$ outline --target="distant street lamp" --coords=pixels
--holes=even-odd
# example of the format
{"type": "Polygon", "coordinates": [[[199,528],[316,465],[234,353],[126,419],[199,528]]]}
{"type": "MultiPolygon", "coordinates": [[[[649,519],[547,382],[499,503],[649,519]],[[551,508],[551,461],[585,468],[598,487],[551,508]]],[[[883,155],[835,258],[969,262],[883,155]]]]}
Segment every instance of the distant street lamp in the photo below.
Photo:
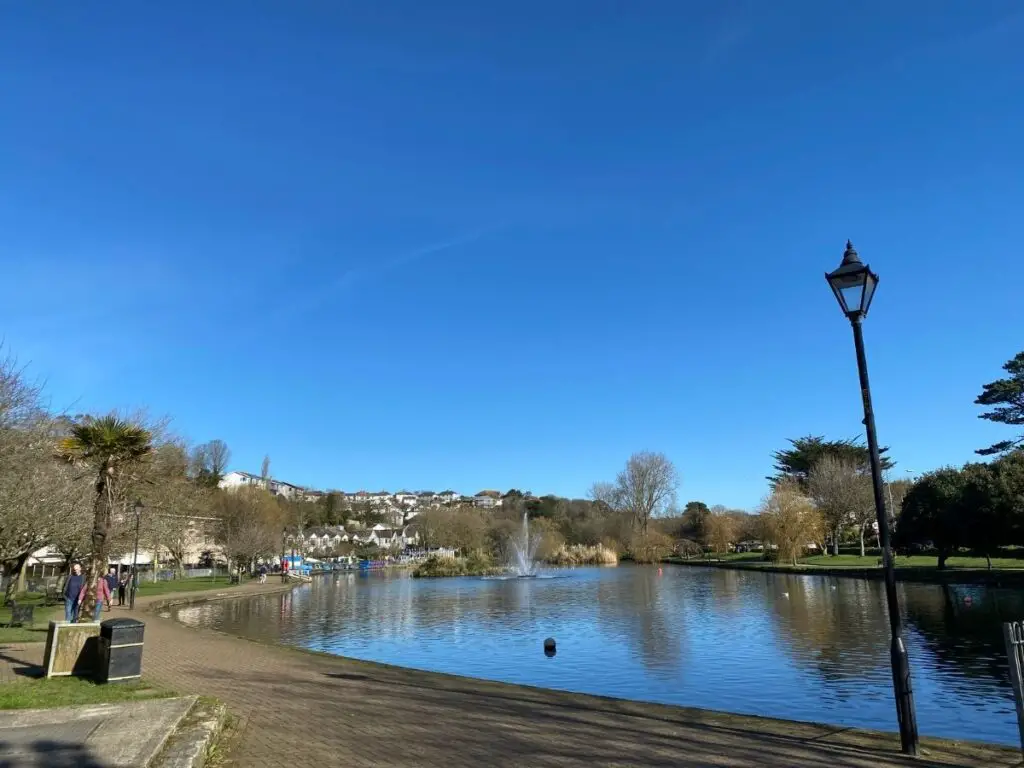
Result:
{"type": "Polygon", "coordinates": [[[133,561],[131,579],[131,588],[129,600],[129,605],[130,611],[134,609],[137,586],[137,566],[139,542],[141,513],[144,505],[140,500],[136,500],[133,506],[135,517],[135,535],[133,561]]]}
{"type": "Polygon", "coordinates": [[[903,637],[890,538],[889,517],[884,497],[883,482],[862,331],[862,321],[866,316],[878,283],[878,276],[866,265],[862,264],[856,251],[848,240],[841,265],[825,276],[843,311],[851,323],[853,330],[870,460],[875,508],[883,557],[885,587],[891,633],[890,657],[902,750],[907,755],[917,755],[919,741],[908,657],[903,637]]]}

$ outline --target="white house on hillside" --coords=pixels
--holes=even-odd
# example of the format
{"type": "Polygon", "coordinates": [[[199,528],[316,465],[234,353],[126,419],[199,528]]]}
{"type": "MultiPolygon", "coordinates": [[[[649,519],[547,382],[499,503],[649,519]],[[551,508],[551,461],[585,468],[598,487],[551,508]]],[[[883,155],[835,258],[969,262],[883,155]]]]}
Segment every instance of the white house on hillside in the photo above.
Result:
{"type": "MultiPolygon", "coordinates": [[[[262,487],[265,483],[261,477],[242,471],[232,471],[225,474],[219,484],[220,489],[235,490],[245,487],[262,487]]],[[[309,492],[305,488],[289,483],[269,478],[266,483],[268,491],[272,494],[281,496],[285,498],[306,498],[309,492]]]]}
{"type": "Polygon", "coordinates": [[[476,494],[472,501],[474,505],[481,508],[493,508],[501,505],[502,501],[500,492],[492,490],[483,490],[476,494]]]}

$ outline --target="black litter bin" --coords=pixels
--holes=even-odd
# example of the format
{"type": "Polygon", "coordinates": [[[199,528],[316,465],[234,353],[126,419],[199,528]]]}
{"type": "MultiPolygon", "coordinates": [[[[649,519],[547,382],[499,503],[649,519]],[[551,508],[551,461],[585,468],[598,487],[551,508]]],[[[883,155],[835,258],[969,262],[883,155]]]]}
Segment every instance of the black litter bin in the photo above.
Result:
{"type": "Polygon", "coordinates": [[[103,621],[100,626],[99,655],[96,674],[97,682],[106,683],[138,680],[141,676],[143,645],[144,623],[132,618],[115,618],[103,621]]]}

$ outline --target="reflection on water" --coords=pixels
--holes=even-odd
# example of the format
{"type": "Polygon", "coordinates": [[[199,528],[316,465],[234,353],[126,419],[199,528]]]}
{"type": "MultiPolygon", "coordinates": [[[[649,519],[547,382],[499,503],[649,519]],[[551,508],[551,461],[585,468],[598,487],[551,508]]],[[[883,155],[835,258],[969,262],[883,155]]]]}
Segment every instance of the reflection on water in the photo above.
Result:
{"type": "MultiPolygon", "coordinates": [[[[588,693],[778,717],[896,730],[888,657],[888,628],[882,583],[861,580],[682,567],[624,567],[568,570],[566,578],[501,580],[471,579],[414,580],[401,573],[348,574],[319,580],[286,594],[181,607],[175,615],[186,623],[352,657],[444,672],[588,693]],[[551,659],[543,655],[542,640],[555,636],[559,653],[551,659]]],[[[1020,590],[906,584],[899,587],[907,627],[919,723],[923,734],[1016,744],[1016,721],[1002,644],[1001,621],[1024,617],[1024,595],[1020,590]]]]}

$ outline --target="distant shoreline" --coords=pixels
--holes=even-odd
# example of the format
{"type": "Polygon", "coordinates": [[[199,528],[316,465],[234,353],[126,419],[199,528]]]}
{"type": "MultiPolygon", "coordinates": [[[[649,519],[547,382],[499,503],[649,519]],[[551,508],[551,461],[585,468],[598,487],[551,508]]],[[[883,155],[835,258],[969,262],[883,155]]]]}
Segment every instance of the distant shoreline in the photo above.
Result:
{"type": "MultiPolygon", "coordinates": [[[[940,570],[936,567],[908,566],[896,566],[896,581],[910,583],[923,583],[945,585],[974,585],[1016,587],[1024,586],[1024,569],[1005,569],[949,568],[940,570]]],[[[695,559],[688,560],[674,557],[663,560],[664,564],[760,572],[880,580],[885,577],[882,567],[801,565],[795,566],[775,563],[714,561],[695,559]]]]}

